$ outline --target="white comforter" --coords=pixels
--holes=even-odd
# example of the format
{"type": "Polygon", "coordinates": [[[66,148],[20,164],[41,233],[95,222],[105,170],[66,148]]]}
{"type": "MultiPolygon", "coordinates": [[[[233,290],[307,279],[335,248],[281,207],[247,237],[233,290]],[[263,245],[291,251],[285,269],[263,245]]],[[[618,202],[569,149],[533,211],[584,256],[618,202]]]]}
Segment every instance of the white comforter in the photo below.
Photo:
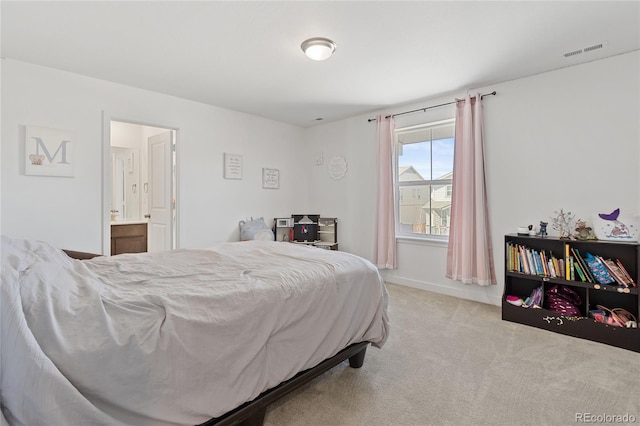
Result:
{"type": "Polygon", "coordinates": [[[195,424],[217,417],[305,369],[310,368],[352,343],[368,340],[380,348],[385,342],[388,330],[386,289],[374,265],[352,254],[276,242],[260,241],[220,244],[209,250],[180,250],[151,254],[113,256],[83,261],[71,260],[61,251],[44,243],[2,238],[1,337],[1,400],[3,414],[12,425],[140,425],[195,424]]]}

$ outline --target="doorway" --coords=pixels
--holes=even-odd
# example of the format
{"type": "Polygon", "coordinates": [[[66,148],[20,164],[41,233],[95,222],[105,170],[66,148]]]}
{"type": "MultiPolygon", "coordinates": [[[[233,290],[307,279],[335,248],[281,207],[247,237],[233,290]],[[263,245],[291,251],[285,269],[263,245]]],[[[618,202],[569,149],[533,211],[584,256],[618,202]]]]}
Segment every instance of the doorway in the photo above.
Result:
{"type": "Polygon", "coordinates": [[[104,227],[104,253],[113,255],[127,252],[162,251],[176,248],[177,237],[176,214],[177,210],[176,139],[176,130],[118,120],[108,120],[109,130],[108,162],[105,166],[109,176],[104,182],[105,202],[108,194],[108,226],[104,227]]]}

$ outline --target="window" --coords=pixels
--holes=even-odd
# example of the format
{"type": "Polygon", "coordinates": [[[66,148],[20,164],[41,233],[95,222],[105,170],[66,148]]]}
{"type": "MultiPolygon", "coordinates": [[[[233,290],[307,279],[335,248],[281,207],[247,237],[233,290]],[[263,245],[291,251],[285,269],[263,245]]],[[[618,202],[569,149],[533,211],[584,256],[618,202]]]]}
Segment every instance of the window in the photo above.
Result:
{"type": "Polygon", "coordinates": [[[396,151],[397,171],[395,184],[397,215],[397,236],[427,238],[447,239],[449,233],[452,187],[455,122],[451,119],[417,126],[396,129],[396,151]]]}

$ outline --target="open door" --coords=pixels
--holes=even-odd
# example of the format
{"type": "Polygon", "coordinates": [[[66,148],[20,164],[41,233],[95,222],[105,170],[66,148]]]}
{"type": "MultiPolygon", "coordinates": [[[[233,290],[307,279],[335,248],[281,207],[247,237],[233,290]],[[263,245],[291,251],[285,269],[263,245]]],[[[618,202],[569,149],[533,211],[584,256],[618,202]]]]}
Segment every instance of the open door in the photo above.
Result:
{"type": "Polygon", "coordinates": [[[148,251],[160,251],[172,249],[173,245],[172,239],[173,233],[173,195],[171,167],[172,163],[173,134],[170,130],[148,138],[148,180],[149,184],[148,205],[149,209],[148,226],[148,251]]]}
{"type": "Polygon", "coordinates": [[[172,250],[177,247],[177,185],[176,144],[178,137],[177,130],[170,128],[112,119],[105,112],[103,135],[103,215],[103,253],[107,255],[120,251],[111,249],[115,238],[132,237],[127,233],[132,230],[123,228],[144,224],[145,232],[135,234],[142,239],[144,234],[144,251],[172,250]]]}

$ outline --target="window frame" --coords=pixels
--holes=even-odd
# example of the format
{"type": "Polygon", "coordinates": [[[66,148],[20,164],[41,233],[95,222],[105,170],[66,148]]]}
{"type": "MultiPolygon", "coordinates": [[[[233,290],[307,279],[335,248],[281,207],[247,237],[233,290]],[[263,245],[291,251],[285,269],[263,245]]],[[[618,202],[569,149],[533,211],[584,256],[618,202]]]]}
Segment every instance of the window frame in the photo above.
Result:
{"type": "MultiPolygon", "coordinates": [[[[400,148],[401,144],[399,136],[405,133],[422,129],[429,129],[449,125],[453,126],[454,134],[453,138],[455,151],[455,118],[446,119],[395,129],[394,134],[394,190],[395,226],[395,232],[396,240],[403,240],[421,242],[444,243],[448,243],[449,235],[423,234],[403,231],[400,221],[400,214],[401,188],[422,187],[429,186],[428,198],[429,208],[431,211],[432,193],[434,190],[434,186],[444,188],[449,194],[449,188],[453,188],[453,173],[450,179],[430,179],[422,181],[411,181],[399,182],[399,166],[400,148]]],[[[433,166],[433,155],[431,150],[430,161],[433,166]]],[[[450,214],[447,221],[450,225],[450,214]]],[[[432,138],[429,142],[433,142],[432,138]]]]}

